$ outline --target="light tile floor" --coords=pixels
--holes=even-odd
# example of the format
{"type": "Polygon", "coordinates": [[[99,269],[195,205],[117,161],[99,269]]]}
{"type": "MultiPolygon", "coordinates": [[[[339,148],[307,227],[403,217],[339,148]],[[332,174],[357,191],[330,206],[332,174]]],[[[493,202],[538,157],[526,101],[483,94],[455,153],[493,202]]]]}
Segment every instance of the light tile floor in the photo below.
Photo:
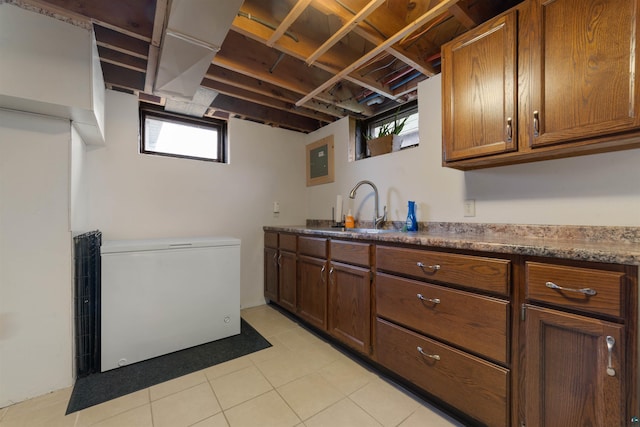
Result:
{"type": "Polygon", "coordinates": [[[433,427],[463,426],[457,422],[386,380],[269,306],[265,305],[243,310],[242,317],[271,342],[270,348],[175,379],[86,409],[69,415],[64,415],[71,392],[71,388],[61,390],[8,407],[0,409],[0,427],[81,427],[88,426],[111,427],[242,427],[246,426],[267,427],[303,426],[308,427],[364,427],[368,426],[433,427]]]}

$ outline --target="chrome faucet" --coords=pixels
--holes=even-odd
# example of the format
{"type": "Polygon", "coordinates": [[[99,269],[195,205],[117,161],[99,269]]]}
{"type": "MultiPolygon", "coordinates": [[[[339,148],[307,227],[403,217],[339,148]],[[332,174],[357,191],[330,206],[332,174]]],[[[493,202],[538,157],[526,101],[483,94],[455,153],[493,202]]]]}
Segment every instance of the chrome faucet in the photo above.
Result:
{"type": "Polygon", "coordinates": [[[356,184],[350,192],[349,197],[354,200],[356,193],[356,191],[361,185],[366,184],[370,185],[373,189],[374,193],[374,219],[373,221],[374,225],[374,229],[378,228],[379,224],[385,221],[387,212],[386,211],[386,206],[384,206],[383,215],[379,217],[379,199],[378,190],[374,183],[368,180],[362,180],[356,184]]]}

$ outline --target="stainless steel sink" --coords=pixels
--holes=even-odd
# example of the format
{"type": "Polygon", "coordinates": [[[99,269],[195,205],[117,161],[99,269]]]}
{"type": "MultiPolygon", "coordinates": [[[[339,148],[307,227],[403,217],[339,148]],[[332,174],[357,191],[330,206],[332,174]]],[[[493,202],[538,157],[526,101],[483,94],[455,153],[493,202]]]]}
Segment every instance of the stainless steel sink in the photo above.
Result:
{"type": "Polygon", "coordinates": [[[333,230],[335,231],[348,232],[354,233],[367,234],[379,234],[395,232],[398,230],[388,229],[384,229],[362,228],[337,228],[333,230]]]}

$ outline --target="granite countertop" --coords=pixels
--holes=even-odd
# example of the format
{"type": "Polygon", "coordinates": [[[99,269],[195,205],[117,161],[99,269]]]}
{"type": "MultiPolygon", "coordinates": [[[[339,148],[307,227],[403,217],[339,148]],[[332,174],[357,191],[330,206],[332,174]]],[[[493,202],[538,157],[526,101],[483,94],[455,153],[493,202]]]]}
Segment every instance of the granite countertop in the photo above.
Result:
{"type": "Polygon", "coordinates": [[[386,224],[387,228],[383,233],[374,234],[355,232],[332,227],[328,221],[316,220],[309,220],[306,225],[294,226],[265,226],[264,231],[291,232],[305,235],[344,238],[367,241],[401,243],[433,247],[481,251],[524,255],[553,257],[584,261],[636,265],[640,265],[640,227],[574,226],[498,224],[458,223],[421,223],[418,232],[403,232],[399,229],[404,223],[386,224]]]}

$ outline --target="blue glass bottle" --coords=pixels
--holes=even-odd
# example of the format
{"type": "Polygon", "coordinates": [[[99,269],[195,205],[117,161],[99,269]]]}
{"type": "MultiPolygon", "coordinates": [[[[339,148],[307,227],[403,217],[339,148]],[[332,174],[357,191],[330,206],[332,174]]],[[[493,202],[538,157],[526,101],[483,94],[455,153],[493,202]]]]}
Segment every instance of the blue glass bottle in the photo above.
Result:
{"type": "Polygon", "coordinates": [[[406,230],[409,231],[418,231],[418,227],[417,223],[415,203],[414,201],[409,201],[408,204],[408,212],[406,222],[406,230]]]}

